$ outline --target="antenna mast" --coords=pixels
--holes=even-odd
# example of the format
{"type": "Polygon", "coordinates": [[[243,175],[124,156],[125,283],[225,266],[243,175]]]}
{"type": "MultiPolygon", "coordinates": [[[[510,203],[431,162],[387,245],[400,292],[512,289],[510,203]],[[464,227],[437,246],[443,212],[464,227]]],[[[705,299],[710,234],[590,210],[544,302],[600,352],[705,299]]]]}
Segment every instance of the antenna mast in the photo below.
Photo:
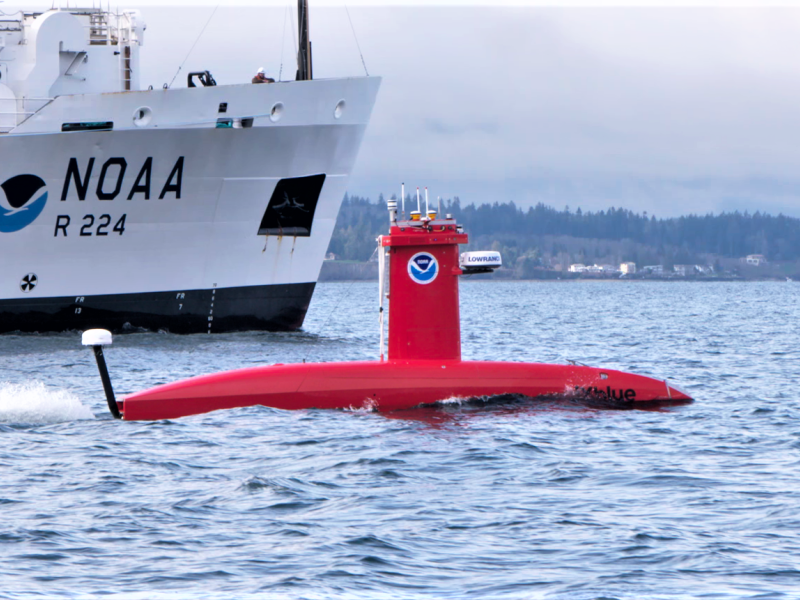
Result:
{"type": "Polygon", "coordinates": [[[312,68],[311,45],[309,34],[308,13],[308,0],[298,0],[299,45],[297,58],[298,66],[296,80],[312,80],[312,68]]]}

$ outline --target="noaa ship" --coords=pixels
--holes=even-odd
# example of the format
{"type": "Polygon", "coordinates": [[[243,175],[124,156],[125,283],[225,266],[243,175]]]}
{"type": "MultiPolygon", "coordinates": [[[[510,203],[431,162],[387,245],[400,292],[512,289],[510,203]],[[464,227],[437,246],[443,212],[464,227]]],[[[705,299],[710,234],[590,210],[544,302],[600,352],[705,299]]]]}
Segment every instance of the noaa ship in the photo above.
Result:
{"type": "Polygon", "coordinates": [[[188,74],[186,88],[140,89],[139,53],[146,27],[138,10],[111,12],[100,9],[70,9],[0,15],[0,332],[140,328],[181,333],[296,329],[302,325],[380,84],[378,77],[313,80],[306,0],[299,0],[299,48],[296,80],[266,84],[217,85],[209,72],[188,74]]]}

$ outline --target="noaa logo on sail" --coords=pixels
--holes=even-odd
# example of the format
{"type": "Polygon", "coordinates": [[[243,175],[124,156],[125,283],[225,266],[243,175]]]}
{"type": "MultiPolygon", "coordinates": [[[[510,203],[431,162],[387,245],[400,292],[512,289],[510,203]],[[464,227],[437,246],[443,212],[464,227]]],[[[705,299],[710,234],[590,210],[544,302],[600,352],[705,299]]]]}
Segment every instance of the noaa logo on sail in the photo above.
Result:
{"type": "Polygon", "coordinates": [[[0,231],[5,233],[19,231],[34,221],[41,213],[47,201],[48,194],[45,188],[45,182],[35,175],[25,174],[10,178],[0,185],[2,192],[0,196],[0,231]]]}
{"type": "Polygon", "coordinates": [[[408,273],[412,280],[420,284],[428,284],[434,281],[438,275],[439,269],[438,262],[434,256],[427,252],[420,252],[411,257],[408,263],[408,273]]]}

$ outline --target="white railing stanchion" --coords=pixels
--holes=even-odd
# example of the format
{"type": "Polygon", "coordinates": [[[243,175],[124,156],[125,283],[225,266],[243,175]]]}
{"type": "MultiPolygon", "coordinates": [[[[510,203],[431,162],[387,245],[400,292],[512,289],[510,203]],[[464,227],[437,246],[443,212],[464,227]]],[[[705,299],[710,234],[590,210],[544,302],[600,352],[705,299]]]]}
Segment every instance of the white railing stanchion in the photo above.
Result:
{"type": "Polygon", "coordinates": [[[384,321],[385,315],[384,307],[385,271],[385,249],[382,243],[383,236],[378,236],[378,242],[379,246],[378,250],[379,270],[379,316],[380,338],[380,360],[383,361],[385,356],[384,347],[385,349],[384,330],[384,321]]]}

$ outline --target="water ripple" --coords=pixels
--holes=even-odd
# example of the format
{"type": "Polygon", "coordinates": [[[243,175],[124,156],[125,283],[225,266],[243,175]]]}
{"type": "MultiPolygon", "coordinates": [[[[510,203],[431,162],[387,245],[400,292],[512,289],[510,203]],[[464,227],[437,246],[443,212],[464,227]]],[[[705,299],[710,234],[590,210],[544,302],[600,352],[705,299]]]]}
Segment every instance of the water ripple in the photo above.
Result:
{"type": "MultiPolygon", "coordinates": [[[[445,403],[389,415],[360,411],[284,412],[257,406],[156,423],[119,423],[109,417],[91,355],[79,345],[78,334],[0,336],[0,576],[2,597],[247,598],[641,598],[799,598],[800,461],[799,346],[793,326],[800,315],[794,284],[588,283],[494,283],[475,281],[462,285],[464,358],[556,362],[569,359],[668,378],[698,397],[694,405],[654,412],[601,410],[565,400],[534,401],[512,397],[445,403]]],[[[304,332],[179,336],[136,332],[118,337],[106,355],[119,395],[178,378],[244,365],[375,358],[375,285],[320,284],[304,332]],[[349,310],[335,310],[347,288],[349,310]]]]}

